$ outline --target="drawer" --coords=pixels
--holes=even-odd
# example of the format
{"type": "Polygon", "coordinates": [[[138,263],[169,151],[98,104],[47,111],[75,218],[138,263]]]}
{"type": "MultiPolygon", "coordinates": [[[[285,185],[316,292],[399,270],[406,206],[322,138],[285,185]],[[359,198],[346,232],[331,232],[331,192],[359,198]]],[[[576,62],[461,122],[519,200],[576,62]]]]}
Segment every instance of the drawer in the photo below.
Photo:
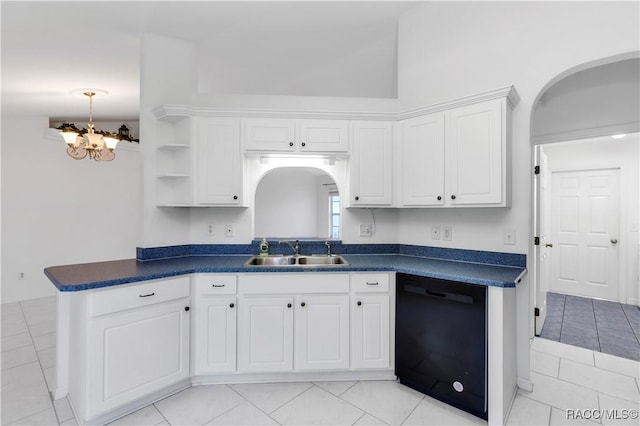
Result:
{"type": "Polygon", "coordinates": [[[352,290],[355,292],[389,292],[389,274],[384,273],[384,274],[377,273],[375,274],[351,274],[351,280],[352,290]]]}
{"type": "Polygon", "coordinates": [[[349,274],[329,273],[319,274],[307,273],[289,273],[279,274],[275,273],[263,274],[252,273],[240,275],[238,288],[240,293],[245,294],[289,294],[312,293],[349,293],[349,274]]]}
{"type": "Polygon", "coordinates": [[[177,278],[150,281],[139,284],[111,288],[97,291],[88,295],[88,312],[90,316],[97,316],[150,305],[177,299],[189,297],[190,287],[189,278],[185,276],[177,278]]]}
{"type": "Polygon", "coordinates": [[[192,278],[196,295],[222,295],[235,294],[237,286],[237,279],[235,275],[209,274],[195,274],[192,278]]]}

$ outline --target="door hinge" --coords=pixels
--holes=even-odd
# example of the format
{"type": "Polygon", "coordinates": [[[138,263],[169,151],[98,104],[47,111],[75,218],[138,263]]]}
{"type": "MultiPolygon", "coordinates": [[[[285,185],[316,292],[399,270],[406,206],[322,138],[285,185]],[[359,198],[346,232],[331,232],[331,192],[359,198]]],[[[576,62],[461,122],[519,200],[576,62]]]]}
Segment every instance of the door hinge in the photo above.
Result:
{"type": "Polygon", "coordinates": [[[540,315],[540,309],[537,307],[535,307],[534,310],[534,315],[535,317],[539,317],[540,315]]]}
{"type": "Polygon", "coordinates": [[[540,237],[536,236],[534,238],[534,245],[540,245],[540,237]]]}
{"type": "Polygon", "coordinates": [[[537,164],[534,168],[534,175],[539,175],[540,173],[540,166],[538,165],[537,164]]]}

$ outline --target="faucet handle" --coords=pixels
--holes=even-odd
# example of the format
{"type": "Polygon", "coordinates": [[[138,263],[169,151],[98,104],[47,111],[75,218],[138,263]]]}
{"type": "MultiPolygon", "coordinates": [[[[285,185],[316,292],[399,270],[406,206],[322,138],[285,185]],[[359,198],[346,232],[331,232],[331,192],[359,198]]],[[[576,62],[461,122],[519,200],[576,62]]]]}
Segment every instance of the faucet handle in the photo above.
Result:
{"type": "Polygon", "coordinates": [[[332,255],[331,248],[331,243],[329,241],[325,241],[325,245],[327,246],[327,255],[330,256],[332,255]]]}

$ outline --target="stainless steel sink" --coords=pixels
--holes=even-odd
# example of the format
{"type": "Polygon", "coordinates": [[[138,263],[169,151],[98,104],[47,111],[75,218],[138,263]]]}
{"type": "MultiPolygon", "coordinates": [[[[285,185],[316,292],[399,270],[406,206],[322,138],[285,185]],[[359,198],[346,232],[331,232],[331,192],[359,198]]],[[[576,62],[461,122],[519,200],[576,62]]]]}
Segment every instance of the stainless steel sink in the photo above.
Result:
{"type": "Polygon", "coordinates": [[[253,256],[243,265],[248,266],[319,266],[342,265],[350,265],[342,256],[336,255],[326,256],[328,255],[317,255],[315,256],[253,256]]]}
{"type": "Polygon", "coordinates": [[[301,265],[348,265],[348,262],[342,257],[337,255],[325,256],[300,256],[298,259],[298,264],[301,265]]]}
{"type": "Polygon", "coordinates": [[[296,263],[296,258],[292,256],[254,256],[245,263],[245,266],[272,266],[295,265],[296,263]]]}

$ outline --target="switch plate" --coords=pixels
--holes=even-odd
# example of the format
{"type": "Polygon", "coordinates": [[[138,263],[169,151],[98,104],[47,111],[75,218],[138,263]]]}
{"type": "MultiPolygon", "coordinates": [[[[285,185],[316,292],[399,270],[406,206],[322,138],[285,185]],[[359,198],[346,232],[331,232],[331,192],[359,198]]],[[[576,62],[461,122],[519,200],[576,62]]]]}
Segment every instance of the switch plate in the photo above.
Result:
{"type": "Polygon", "coordinates": [[[451,241],[452,239],[452,227],[448,225],[444,225],[442,229],[442,239],[446,241],[451,241]]]}
{"type": "Polygon", "coordinates": [[[441,238],[441,227],[440,225],[436,225],[431,227],[431,239],[434,240],[440,240],[441,238]]]}
{"type": "Polygon", "coordinates": [[[516,241],[515,240],[516,237],[515,230],[511,229],[505,229],[503,232],[503,243],[506,245],[515,245],[516,241]]]}
{"type": "Polygon", "coordinates": [[[361,224],[359,225],[360,237],[371,237],[373,234],[372,228],[373,228],[372,224],[361,224]]]}
{"type": "Polygon", "coordinates": [[[207,225],[207,235],[212,236],[216,235],[215,234],[215,224],[211,223],[207,225]]]}
{"type": "Polygon", "coordinates": [[[228,237],[233,237],[234,233],[233,226],[232,224],[226,224],[225,227],[225,236],[228,237]]]}

